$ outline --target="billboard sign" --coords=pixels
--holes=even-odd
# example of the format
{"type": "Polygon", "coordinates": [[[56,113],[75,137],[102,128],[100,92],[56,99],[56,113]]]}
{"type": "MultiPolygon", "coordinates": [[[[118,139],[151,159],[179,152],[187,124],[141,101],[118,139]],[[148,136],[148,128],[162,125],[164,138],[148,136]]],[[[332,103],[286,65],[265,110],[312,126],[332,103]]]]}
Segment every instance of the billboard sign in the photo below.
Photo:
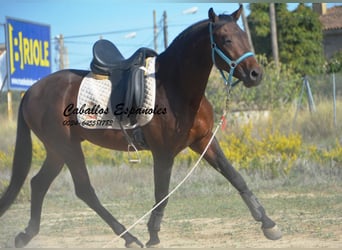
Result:
{"type": "Polygon", "coordinates": [[[26,90],[36,81],[51,73],[51,51],[50,26],[16,19],[7,17],[6,20],[7,27],[6,32],[6,42],[8,66],[8,75],[9,89],[26,90]]]}

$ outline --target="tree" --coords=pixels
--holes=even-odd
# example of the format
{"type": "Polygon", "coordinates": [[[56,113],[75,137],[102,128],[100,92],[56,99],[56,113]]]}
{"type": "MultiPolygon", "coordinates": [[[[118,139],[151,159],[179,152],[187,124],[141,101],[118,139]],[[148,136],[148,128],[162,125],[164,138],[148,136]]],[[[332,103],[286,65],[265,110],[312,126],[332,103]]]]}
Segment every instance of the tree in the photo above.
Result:
{"type": "MultiPolygon", "coordinates": [[[[272,59],[271,35],[270,22],[271,24],[270,13],[270,8],[269,3],[249,3],[250,14],[247,18],[250,30],[255,48],[256,53],[266,55],[268,59],[272,59]]],[[[277,25],[276,29],[280,29],[279,22],[279,18],[282,17],[288,13],[287,8],[285,3],[275,3],[276,21],[277,25]]]]}
{"type": "Polygon", "coordinates": [[[272,51],[270,45],[271,45],[270,34],[270,21],[268,9],[269,7],[268,3],[256,3],[254,4],[249,4],[250,14],[247,18],[249,27],[253,42],[254,48],[256,53],[265,55],[269,58],[272,54],[272,51]]]}
{"type": "MultiPolygon", "coordinates": [[[[286,4],[275,4],[278,39],[279,54],[280,62],[293,67],[296,73],[305,74],[316,74],[318,69],[322,69],[323,61],[322,37],[321,25],[317,14],[308,7],[303,4],[299,4],[297,8],[292,12],[287,10],[286,4]]],[[[251,3],[249,6],[251,12],[248,18],[251,33],[256,53],[261,54],[265,54],[268,59],[272,59],[272,50],[269,13],[269,4],[265,3],[251,3]]]]}
{"type": "Polygon", "coordinates": [[[310,75],[314,74],[322,70],[324,60],[322,43],[323,39],[322,28],[317,14],[315,13],[308,7],[303,4],[299,4],[297,8],[284,18],[284,22],[278,31],[279,40],[280,56],[282,63],[290,64],[298,73],[310,75]]]}

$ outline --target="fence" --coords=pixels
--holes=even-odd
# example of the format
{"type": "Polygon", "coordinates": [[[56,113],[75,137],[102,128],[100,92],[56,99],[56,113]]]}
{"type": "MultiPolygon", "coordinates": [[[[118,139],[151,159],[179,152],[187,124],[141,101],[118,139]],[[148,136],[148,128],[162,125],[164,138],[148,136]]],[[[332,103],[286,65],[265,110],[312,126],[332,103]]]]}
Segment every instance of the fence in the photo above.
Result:
{"type": "Polygon", "coordinates": [[[313,76],[315,77],[307,77],[307,76],[303,78],[303,83],[300,97],[299,97],[296,114],[295,119],[297,115],[297,112],[301,107],[303,99],[304,93],[306,93],[307,101],[309,108],[310,112],[316,112],[315,101],[316,98],[319,101],[323,100],[326,101],[331,101],[331,105],[333,112],[333,118],[334,126],[337,127],[337,115],[338,109],[337,100],[342,100],[342,73],[332,73],[332,74],[313,76]]]}

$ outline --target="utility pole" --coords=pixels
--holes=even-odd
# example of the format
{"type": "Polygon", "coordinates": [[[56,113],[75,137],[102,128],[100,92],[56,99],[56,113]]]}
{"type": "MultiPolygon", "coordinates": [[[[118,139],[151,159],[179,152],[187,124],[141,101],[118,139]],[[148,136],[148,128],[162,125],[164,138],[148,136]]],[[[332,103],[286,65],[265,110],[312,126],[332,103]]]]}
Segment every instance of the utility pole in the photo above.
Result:
{"type": "Polygon", "coordinates": [[[158,47],[157,44],[157,34],[158,32],[156,18],[156,12],[157,11],[153,10],[153,25],[154,41],[154,49],[156,52],[158,48],[156,47],[158,47]]]}
{"type": "Polygon", "coordinates": [[[67,47],[64,46],[64,38],[62,34],[61,34],[55,38],[55,39],[57,43],[56,49],[58,54],[58,60],[57,62],[57,58],[56,60],[56,64],[58,62],[58,69],[61,70],[69,67],[69,63],[67,47]]]}
{"type": "Polygon", "coordinates": [[[57,37],[58,43],[59,60],[59,70],[60,70],[64,69],[65,65],[64,64],[64,39],[62,34],[61,34],[57,37]]]}
{"type": "Polygon", "coordinates": [[[269,8],[270,21],[271,31],[272,53],[276,68],[278,69],[279,65],[279,61],[278,46],[277,37],[276,20],[275,9],[275,5],[274,3],[270,3],[269,8]]]}
{"type": "Polygon", "coordinates": [[[167,28],[168,30],[167,21],[167,14],[165,10],[163,13],[163,27],[164,43],[164,48],[165,50],[168,46],[168,35],[167,28]]]}

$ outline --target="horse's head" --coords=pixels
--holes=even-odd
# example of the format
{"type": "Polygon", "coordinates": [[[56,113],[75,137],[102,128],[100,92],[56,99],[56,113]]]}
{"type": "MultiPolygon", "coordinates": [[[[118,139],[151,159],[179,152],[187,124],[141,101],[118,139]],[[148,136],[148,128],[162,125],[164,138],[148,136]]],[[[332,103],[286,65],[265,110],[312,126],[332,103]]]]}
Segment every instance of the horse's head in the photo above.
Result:
{"type": "MultiPolygon", "coordinates": [[[[210,26],[209,28],[210,32],[213,57],[214,64],[221,70],[229,72],[244,83],[245,87],[250,87],[258,85],[262,78],[262,69],[251,52],[251,50],[246,33],[236,24],[241,14],[242,10],[242,5],[240,5],[239,9],[230,15],[216,15],[212,8],[209,11],[208,15],[209,15],[210,26]]],[[[229,84],[231,84],[231,78],[230,80],[229,84]]]]}

